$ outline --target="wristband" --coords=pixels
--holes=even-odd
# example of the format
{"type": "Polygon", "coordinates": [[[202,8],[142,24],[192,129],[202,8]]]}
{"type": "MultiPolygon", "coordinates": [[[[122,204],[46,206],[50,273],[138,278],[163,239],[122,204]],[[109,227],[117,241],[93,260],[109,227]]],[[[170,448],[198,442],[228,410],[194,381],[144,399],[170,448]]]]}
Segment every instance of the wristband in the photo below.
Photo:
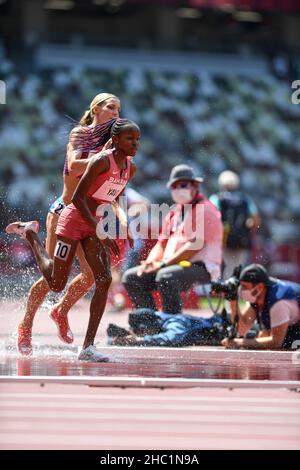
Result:
{"type": "Polygon", "coordinates": [[[165,266],[166,268],[166,263],[163,261],[161,261],[160,264],[160,269],[164,268],[165,266]]]}

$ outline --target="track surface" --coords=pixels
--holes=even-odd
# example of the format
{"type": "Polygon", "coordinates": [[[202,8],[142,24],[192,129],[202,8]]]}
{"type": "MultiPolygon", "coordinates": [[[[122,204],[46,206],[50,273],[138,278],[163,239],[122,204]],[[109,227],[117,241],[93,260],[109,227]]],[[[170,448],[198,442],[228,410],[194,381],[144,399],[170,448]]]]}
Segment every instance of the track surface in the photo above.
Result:
{"type": "Polygon", "coordinates": [[[0,313],[0,449],[234,449],[300,449],[300,394],[295,391],[300,388],[300,366],[290,352],[265,352],[225,351],[221,348],[202,347],[178,349],[156,348],[105,348],[105,328],[110,321],[126,326],[127,314],[106,313],[98,336],[99,345],[110,358],[108,363],[98,364],[82,363],[77,360],[77,353],[85,332],[88,314],[88,304],[83,301],[72,313],[70,320],[76,339],[73,347],[66,347],[57,339],[55,326],[48,316],[46,310],[41,310],[35,325],[34,336],[34,355],[29,358],[20,357],[15,348],[15,331],[22,313],[20,304],[2,303],[0,313]]]}

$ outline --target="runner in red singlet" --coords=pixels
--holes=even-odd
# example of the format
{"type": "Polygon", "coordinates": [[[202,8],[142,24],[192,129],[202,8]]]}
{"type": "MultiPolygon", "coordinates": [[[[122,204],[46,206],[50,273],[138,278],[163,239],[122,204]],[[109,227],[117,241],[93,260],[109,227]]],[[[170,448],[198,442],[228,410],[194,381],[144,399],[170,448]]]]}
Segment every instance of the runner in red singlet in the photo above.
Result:
{"type": "MultiPolygon", "coordinates": [[[[38,230],[38,222],[16,222],[9,225],[6,229],[7,233],[14,233],[26,239],[30,244],[35,255],[39,267],[51,290],[58,292],[62,291],[66,284],[78,244],[82,246],[86,259],[93,273],[96,287],[90,306],[90,318],[82,350],[79,355],[79,360],[104,361],[108,359],[101,355],[94,346],[94,341],[101,318],[106,304],[108,290],[111,282],[109,249],[116,255],[119,250],[116,241],[111,238],[98,238],[101,219],[96,213],[97,209],[104,204],[112,205],[115,211],[119,211],[117,199],[124,190],[128,182],[134,175],[136,168],[130,159],[136,154],[140,137],[139,127],[134,122],[120,119],[114,124],[111,132],[113,149],[100,152],[92,157],[78,185],[72,198],[72,202],[62,212],[58,221],[56,232],[57,242],[54,253],[54,259],[51,259],[37,236],[38,230]]],[[[119,216],[120,222],[124,230],[124,220],[119,216]]],[[[133,241],[128,233],[128,238],[131,245],[133,241]]]]}
{"type": "MultiPolygon", "coordinates": [[[[101,93],[95,96],[80,120],[80,124],[71,130],[64,167],[63,182],[63,191],[61,196],[53,202],[48,212],[46,222],[47,235],[46,240],[46,249],[50,257],[53,258],[56,241],[56,227],[59,216],[66,205],[70,203],[80,177],[84,172],[88,163],[88,159],[95,153],[101,151],[105,142],[109,139],[112,120],[119,118],[120,108],[120,99],[114,95],[109,93],[101,93]]],[[[81,246],[79,244],[76,253],[80,266],[80,273],[70,283],[64,295],[57,304],[53,305],[50,316],[57,326],[60,339],[67,343],[73,342],[73,335],[69,327],[67,315],[71,307],[90,290],[94,282],[93,274],[86,260],[81,246]]],[[[32,354],[32,344],[31,342],[33,322],[38,309],[42,304],[50,289],[44,277],[40,277],[32,286],[29,293],[24,317],[18,326],[18,348],[20,353],[24,355],[32,354]]]]}

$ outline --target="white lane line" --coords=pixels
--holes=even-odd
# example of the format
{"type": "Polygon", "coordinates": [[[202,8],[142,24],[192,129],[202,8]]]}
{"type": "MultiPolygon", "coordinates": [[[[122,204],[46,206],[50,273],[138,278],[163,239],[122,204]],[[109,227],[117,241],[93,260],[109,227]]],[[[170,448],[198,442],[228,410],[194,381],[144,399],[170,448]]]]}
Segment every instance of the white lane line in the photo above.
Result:
{"type": "Polygon", "coordinates": [[[124,449],[124,447],[131,449],[174,449],[178,450],[183,449],[201,449],[209,447],[213,449],[226,448],[230,449],[241,448],[250,448],[252,446],[258,449],[279,449],[283,448],[288,449],[300,449],[299,439],[291,437],[287,442],[282,442],[265,436],[263,443],[258,435],[252,439],[246,436],[240,437],[238,432],[234,434],[212,433],[210,437],[205,433],[198,433],[192,436],[165,436],[159,435],[155,436],[151,435],[143,434],[138,438],[127,434],[122,431],[121,435],[112,434],[104,435],[60,435],[52,436],[35,433],[27,435],[22,433],[18,434],[10,434],[0,433],[0,448],[4,448],[5,444],[16,444],[21,446],[28,445],[28,448],[32,448],[36,445],[42,444],[46,449],[53,444],[62,446],[63,449],[69,446],[80,449],[94,447],[98,449],[124,449]]]}
{"type": "Polygon", "coordinates": [[[278,404],[282,405],[287,404],[294,405],[300,405],[300,394],[298,398],[263,398],[265,397],[258,398],[236,397],[225,397],[195,396],[191,396],[187,395],[183,397],[181,396],[176,397],[172,395],[167,396],[155,395],[131,396],[125,393],[116,395],[100,393],[102,389],[99,390],[99,395],[91,392],[91,394],[82,394],[76,393],[72,394],[64,393],[56,393],[54,390],[53,393],[45,393],[42,391],[39,393],[24,392],[16,393],[2,393],[0,388],[0,404],[2,398],[11,398],[28,399],[28,400],[37,398],[41,400],[50,398],[54,400],[58,399],[73,400],[88,400],[98,401],[102,400],[123,401],[132,401],[136,402],[141,401],[143,402],[155,399],[155,402],[162,402],[167,401],[168,403],[175,402],[183,402],[187,401],[192,402],[219,402],[230,403],[234,400],[235,403],[241,403],[250,404],[263,403],[267,405],[272,404],[278,404]]]}
{"type": "MultiPolygon", "coordinates": [[[[145,410],[145,408],[149,410],[167,410],[180,412],[185,411],[197,412],[198,411],[204,412],[209,411],[221,411],[224,413],[239,412],[262,413],[266,414],[279,413],[293,414],[300,415],[300,407],[290,406],[285,405],[284,407],[272,406],[267,407],[263,406],[252,406],[248,408],[234,403],[227,404],[225,409],[223,404],[190,404],[188,399],[185,403],[180,403],[180,409],[177,403],[168,403],[158,404],[154,400],[146,404],[142,403],[130,403],[131,409],[134,410],[145,410]]],[[[92,403],[87,403],[83,401],[69,402],[64,403],[55,401],[47,402],[25,402],[17,400],[0,400],[0,415],[7,408],[18,409],[22,410],[35,409],[43,410],[48,408],[54,408],[61,410],[78,408],[85,409],[101,409],[106,410],[110,405],[113,410],[127,410],[129,405],[125,402],[118,403],[107,401],[92,403]]]]}
{"type": "MultiPolygon", "coordinates": [[[[13,418],[43,418],[59,420],[60,418],[75,420],[80,418],[83,419],[101,419],[105,411],[94,410],[90,411],[80,409],[74,410],[67,410],[53,409],[49,410],[41,409],[32,409],[26,410],[15,409],[11,410],[0,410],[0,417],[4,419],[13,418]]],[[[203,415],[209,415],[209,413],[220,413],[225,416],[233,410],[224,411],[221,407],[215,407],[208,410],[204,408],[193,411],[199,420],[203,415]],[[200,418],[196,413],[201,413],[200,418]]],[[[295,410],[288,410],[281,413],[288,420],[290,416],[295,416],[295,410]]],[[[135,410],[130,410],[131,414],[138,413],[143,415],[149,414],[150,410],[135,410]]],[[[108,412],[111,417],[115,416],[118,411],[117,409],[113,409],[108,412]]],[[[167,415],[170,411],[175,412],[172,410],[167,410],[163,409],[159,413],[167,415]]],[[[240,414],[244,416],[246,421],[248,417],[241,409],[240,414]]],[[[119,418],[120,420],[123,415],[126,415],[126,410],[125,413],[120,413],[119,418]]],[[[269,417],[265,415],[265,421],[267,421],[269,417]]],[[[296,413],[298,418],[300,423],[299,413],[296,413]]],[[[150,414],[154,412],[158,410],[153,410],[150,414]]],[[[189,410],[183,410],[187,412],[189,410]]],[[[191,414],[192,410],[190,410],[191,414]]],[[[178,415],[178,417],[182,415],[178,415]]]]}
{"type": "MultiPolygon", "coordinates": [[[[253,415],[249,416],[244,414],[228,416],[224,414],[203,414],[199,415],[195,414],[176,415],[168,412],[161,413],[158,409],[156,413],[151,412],[135,413],[131,411],[120,414],[114,413],[114,410],[94,414],[92,420],[87,419],[85,413],[81,412],[79,417],[76,409],[71,417],[68,413],[56,414],[50,418],[42,413],[28,413],[30,419],[26,421],[27,414],[26,415],[10,412],[7,413],[9,420],[3,420],[0,424],[0,429],[13,429],[18,427],[35,428],[40,427],[44,429],[59,429],[61,433],[61,427],[70,426],[73,431],[74,425],[73,421],[79,422],[87,428],[95,427],[99,430],[99,423],[106,422],[110,423],[117,422],[141,422],[145,424],[149,422],[163,423],[164,424],[177,422],[189,425],[195,423],[200,425],[217,424],[221,426],[234,425],[252,425],[256,426],[262,424],[266,427],[275,425],[280,426],[280,432],[283,432],[281,427],[296,428],[300,433],[300,423],[299,416],[272,416],[253,415]],[[84,418],[80,418],[83,414],[84,418]]],[[[271,433],[279,431],[272,428],[271,433]]]]}
{"type": "Polygon", "coordinates": [[[175,378],[139,377],[110,376],[100,377],[95,377],[87,376],[83,377],[75,376],[10,376],[0,376],[0,383],[41,383],[45,384],[49,383],[64,384],[75,384],[92,385],[106,387],[152,387],[167,387],[186,388],[199,387],[222,388],[279,388],[296,389],[300,388],[300,381],[292,380],[249,380],[227,379],[197,379],[175,378]]]}

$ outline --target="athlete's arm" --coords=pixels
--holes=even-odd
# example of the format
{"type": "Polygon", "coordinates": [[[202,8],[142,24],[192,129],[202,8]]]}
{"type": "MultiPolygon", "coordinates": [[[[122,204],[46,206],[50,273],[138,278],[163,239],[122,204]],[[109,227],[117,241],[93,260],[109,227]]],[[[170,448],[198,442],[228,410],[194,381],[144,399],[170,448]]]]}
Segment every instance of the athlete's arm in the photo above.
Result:
{"type": "Polygon", "coordinates": [[[69,173],[75,176],[79,176],[83,174],[88,164],[88,158],[82,158],[83,148],[83,143],[86,136],[86,132],[83,128],[77,127],[72,130],[70,134],[69,142],[67,146],[67,159],[68,163],[69,173]]]}
{"type": "MultiPolygon", "coordinates": [[[[125,186],[124,188],[119,195],[116,200],[111,203],[112,206],[115,214],[118,218],[120,222],[121,228],[121,229],[124,233],[123,234],[128,240],[131,248],[133,248],[134,242],[132,235],[129,230],[128,225],[128,221],[127,216],[122,206],[120,206],[120,198],[124,193],[124,192],[126,188],[125,186]]],[[[130,173],[128,181],[132,179],[135,174],[137,169],[135,164],[131,163],[130,169],[130,173]]]]}
{"type": "Polygon", "coordinates": [[[91,186],[97,178],[99,174],[107,172],[109,169],[109,161],[105,151],[101,154],[97,154],[90,159],[87,167],[73,195],[72,200],[73,203],[79,211],[81,215],[92,227],[96,229],[97,224],[97,220],[92,214],[88,206],[87,194],[91,186]]]}

